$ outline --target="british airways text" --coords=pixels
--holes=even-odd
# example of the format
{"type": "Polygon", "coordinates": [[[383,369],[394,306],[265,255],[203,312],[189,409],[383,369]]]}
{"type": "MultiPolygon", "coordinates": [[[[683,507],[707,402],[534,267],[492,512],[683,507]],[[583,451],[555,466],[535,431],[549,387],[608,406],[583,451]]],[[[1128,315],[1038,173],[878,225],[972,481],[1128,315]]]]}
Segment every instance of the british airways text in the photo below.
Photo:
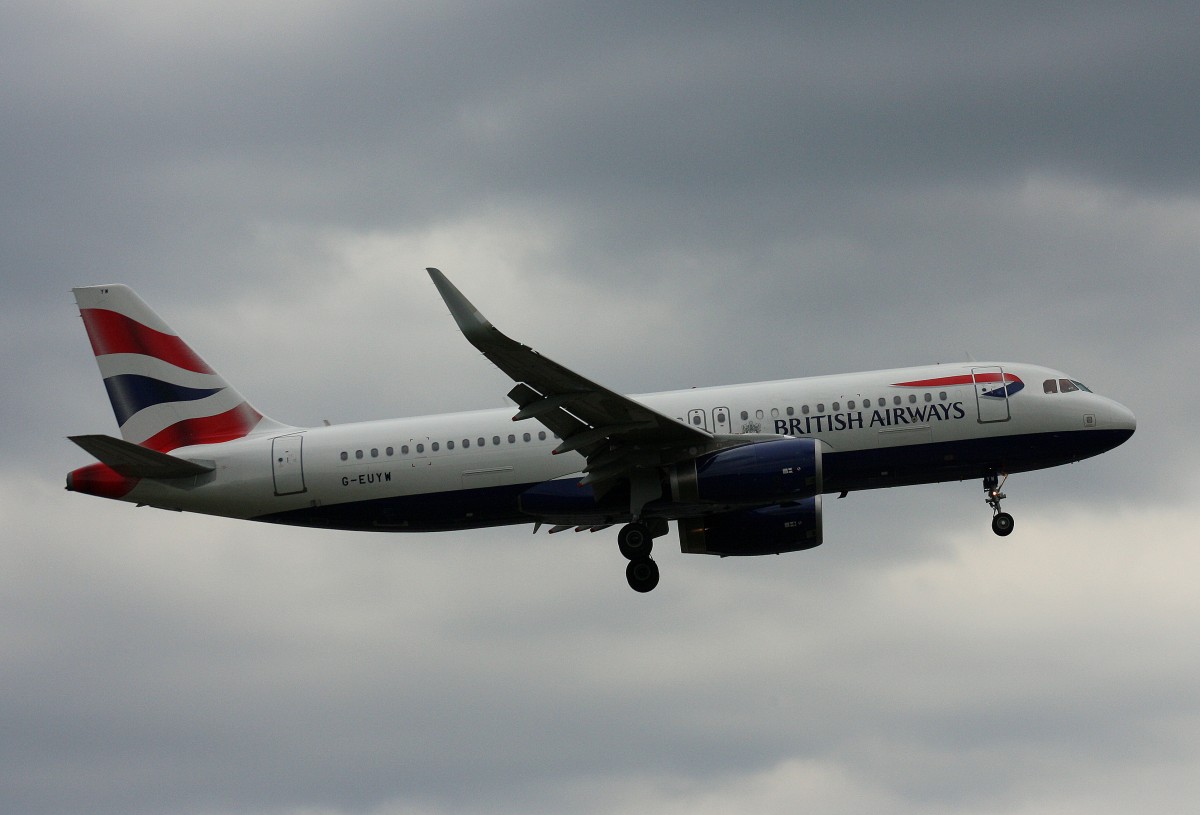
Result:
{"type": "Polygon", "coordinates": [[[908,425],[923,425],[932,422],[958,420],[967,417],[962,401],[947,404],[933,404],[876,409],[868,415],[866,411],[853,411],[829,414],[794,417],[774,420],[775,433],[782,435],[802,436],[870,427],[890,427],[908,425]]]}

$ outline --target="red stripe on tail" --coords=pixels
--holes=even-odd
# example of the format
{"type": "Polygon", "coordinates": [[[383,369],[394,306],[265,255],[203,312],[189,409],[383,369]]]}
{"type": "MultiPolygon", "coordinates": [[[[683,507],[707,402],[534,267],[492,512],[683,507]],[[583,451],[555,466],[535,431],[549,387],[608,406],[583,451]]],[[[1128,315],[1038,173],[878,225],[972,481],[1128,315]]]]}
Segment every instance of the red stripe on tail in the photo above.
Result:
{"type": "Polygon", "coordinates": [[[218,415],[183,420],[168,427],[141,443],[144,446],[164,453],[180,447],[196,444],[214,444],[244,437],[255,427],[262,418],[261,414],[244,402],[237,407],[218,415]]]}
{"type": "Polygon", "coordinates": [[[160,332],[114,311],[99,309],[81,309],[81,313],[95,356],[119,353],[143,354],[159,359],[190,371],[208,374],[216,373],[178,336],[160,332]]]}

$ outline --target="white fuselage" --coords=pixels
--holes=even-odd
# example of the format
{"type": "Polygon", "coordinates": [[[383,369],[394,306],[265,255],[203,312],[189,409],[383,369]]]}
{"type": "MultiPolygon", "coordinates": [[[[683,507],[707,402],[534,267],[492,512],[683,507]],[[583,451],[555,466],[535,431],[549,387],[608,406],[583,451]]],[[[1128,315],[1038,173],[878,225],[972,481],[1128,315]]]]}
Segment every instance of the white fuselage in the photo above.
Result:
{"type": "MultiPolygon", "coordinates": [[[[654,410],[718,435],[767,434],[820,439],[825,449],[825,493],[946,480],[1051,466],[1095,455],[1119,444],[1134,430],[1133,414],[1117,402],[1089,391],[1044,392],[1043,381],[1068,381],[1064,374],[1034,365],[1002,363],[962,363],[674,391],[632,397],[654,410]],[[1023,384],[1011,394],[991,395],[970,379],[972,372],[996,369],[1023,384]]],[[[559,441],[536,420],[512,422],[513,409],[497,409],[252,434],[236,441],[179,448],[171,455],[216,466],[211,474],[167,481],[141,480],[122,499],[159,507],[307,525],[394,531],[461,528],[540,520],[522,513],[515,498],[530,485],[577,475],[585,468],[584,458],[575,452],[551,455],[559,441]]]]}

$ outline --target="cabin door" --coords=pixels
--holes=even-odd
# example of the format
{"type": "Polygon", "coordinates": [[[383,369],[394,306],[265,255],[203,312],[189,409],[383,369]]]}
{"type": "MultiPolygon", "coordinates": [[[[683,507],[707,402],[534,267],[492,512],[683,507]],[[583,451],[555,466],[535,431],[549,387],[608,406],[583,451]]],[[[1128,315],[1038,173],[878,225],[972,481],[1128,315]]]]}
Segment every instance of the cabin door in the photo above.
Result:
{"type": "Polygon", "coordinates": [[[302,435],[288,435],[274,438],[272,442],[272,459],[275,495],[285,495],[306,492],[302,463],[302,435]]]}
{"type": "Polygon", "coordinates": [[[1010,417],[1007,385],[1002,367],[978,367],[971,369],[978,410],[978,422],[985,423],[1008,421],[1010,417]]]}

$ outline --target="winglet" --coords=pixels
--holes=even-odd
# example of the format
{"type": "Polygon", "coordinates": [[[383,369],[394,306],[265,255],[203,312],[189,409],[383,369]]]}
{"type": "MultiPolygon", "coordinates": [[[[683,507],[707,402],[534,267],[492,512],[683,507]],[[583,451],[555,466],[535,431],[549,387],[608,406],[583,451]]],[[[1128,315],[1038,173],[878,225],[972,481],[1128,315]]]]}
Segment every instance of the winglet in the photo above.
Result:
{"type": "Polygon", "coordinates": [[[474,344],[487,339],[494,327],[478,310],[446,277],[442,272],[435,268],[426,269],[463,334],[474,344]]]}

